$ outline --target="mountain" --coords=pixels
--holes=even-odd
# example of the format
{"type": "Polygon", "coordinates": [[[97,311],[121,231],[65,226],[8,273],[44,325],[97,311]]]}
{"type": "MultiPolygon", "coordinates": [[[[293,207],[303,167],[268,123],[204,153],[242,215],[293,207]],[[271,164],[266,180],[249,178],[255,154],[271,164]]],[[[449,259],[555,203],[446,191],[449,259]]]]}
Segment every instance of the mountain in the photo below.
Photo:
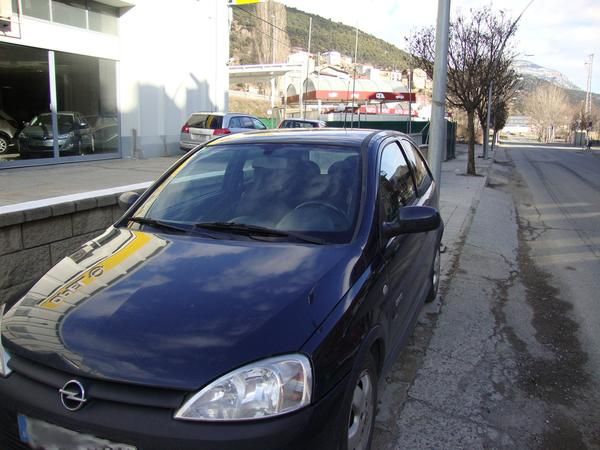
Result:
{"type": "MultiPolygon", "coordinates": [[[[334,50],[348,56],[354,56],[355,36],[355,28],[312,14],[271,1],[255,5],[253,4],[233,8],[233,19],[230,36],[230,47],[231,57],[243,64],[255,64],[270,60],[270,54],[265,54],[271,44],[265,41],[270,41],[271,27],[264,24],[272,19],[269,11],[278,11],[285,7],[285,14],[278,14],[275,31],[277,35],[278,27],[287,31],[287,37],[278,36],[275,43],[277,52],[279,57],[279,48],[289,42],[288,54],[293,47],[307,49],[309,17],[312,17],[311,53],[315,54],[334,50]],[[264,41],[267,45],[256,44],[264,41]]],[[[408,68],[409,54],[385,41],[367,33],[360,31],[358,45],[358,61],[363,64],[369,64],[381,69],[408,68]]],[[[278,62],[284,62],[280,57],[278,62]]]]}
{"type": "MultiPolygon", "coordinates": [[[[533,92],[539,87],[546,85],[555,85],[563,89],[567,97],[569,103],[575,108],[581,107],[586,97],[586,92],[571,82],[561,73],[555,70],[546,68],[530,62],[522,60],[517,60],[513,66],[522,78],[519,84],[520,95],[516,95],[513,107],[515,113],[523,113],[524,109],[524,102],[528,94],[533,92]]],[[[592,93],[592,101],[594,105],[600,104],[600,94],[592,93]]]]}
{"type": "Polygon", "coordinates": [[[565,77],[561,72],[543,67],[529,61],[521,60],[514,60],[513,67],[519,74],[539,79],[556,85],[564,89],[573,90],[581,90],[581,89],[565,77]]]}

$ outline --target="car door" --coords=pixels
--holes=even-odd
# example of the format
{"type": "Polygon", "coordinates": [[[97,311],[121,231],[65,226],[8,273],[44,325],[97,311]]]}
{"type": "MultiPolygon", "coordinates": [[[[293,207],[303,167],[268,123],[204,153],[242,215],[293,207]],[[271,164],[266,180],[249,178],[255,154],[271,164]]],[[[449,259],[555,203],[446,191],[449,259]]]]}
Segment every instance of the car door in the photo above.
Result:
{"type": "Polygon", "coordinates": [[[246,131],[248,131],[247,129],[243,127],[242,121],[243,117],[239,116],[234,116],[230,118],[229,117],[229,122],[227,127],[231,132],[232,133],[238,133],[246,131]]]}
{"type": "MultiPolygon", "coordinates": [[[[410,331],[409,322],[415,313],[420,302],[417,295],[419,291],[418,280],[418,273],[421,269],[419,262],[419,255],[422,244],[422,237],[419,233],[399,235],[388,239],[384,238],[380,230],[381,241],[388,287],[386,295],[385,314],[390,323],[389,330],[389,338],[394,348],[399,346],[408,335],[410,331]]],[[[398,141],[394,140],[386,143],[380,153],[378,197],[378,217],[381,231],[385,222],[392,222],[397,220],[401,208],[418,204],[417,192],[411,168],[402,151],[398,141]]]]}
{"type": "MultiPolygon", "coordinates": [[[[407,139],[402,139],[401,144],[406,157],[413,172],[417,189],[418,205],[436,207],[437,203],[436,198],[437,194],[435,188],[432,175],[422,154],[412,142],[407,139]]],[[[437,234],[436,230],[421,234],[423,255],[435,255],[438,243],[437,234]]],[[[421,291],[416,293],[417,296],[422,297],[426,296],[429,285],[427,281],[429,276],[429,268],[425,268],[417,273],[419,286],[421,287],[421,291]]],[[[427,257],[423,261],[434,261],[427,257]]]]}

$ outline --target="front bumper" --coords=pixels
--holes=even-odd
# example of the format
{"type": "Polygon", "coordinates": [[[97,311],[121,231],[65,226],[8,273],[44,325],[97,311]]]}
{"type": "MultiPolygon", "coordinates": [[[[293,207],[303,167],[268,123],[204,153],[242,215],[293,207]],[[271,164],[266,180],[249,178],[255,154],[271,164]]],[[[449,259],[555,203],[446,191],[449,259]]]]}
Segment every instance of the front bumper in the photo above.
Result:
{"type": "Polygon", "coordinates": [[[295,413],[268,420],[231,423],[208,423],[173,420],[174,409],[150,407],[93,399],[80,411],[70,412],[62,406],[57,390],[14,372],[8,378],[0,379],[0,448],[4,450],[24,448],[29,448],[19,440],[16,414],[20,413],[61,427],[112,441],[134,446],[139,449],[250,450],[287,450],[313,449],[334,450],[337,446],[334,431],[341,422],[340,407],[347,382],[347,377],[318,402],[295,413]]]}

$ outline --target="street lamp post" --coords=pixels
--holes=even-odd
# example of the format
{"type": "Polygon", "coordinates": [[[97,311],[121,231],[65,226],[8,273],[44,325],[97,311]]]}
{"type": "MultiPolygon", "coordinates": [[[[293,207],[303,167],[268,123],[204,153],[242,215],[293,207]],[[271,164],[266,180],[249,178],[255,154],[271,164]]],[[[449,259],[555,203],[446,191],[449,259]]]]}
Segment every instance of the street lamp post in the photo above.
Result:
{"type": "Polygon", "coordinates": [[[483,158],[486,159],[488,158],[488,152],[489,136],[491,117],[491,106],[492,102],[493,84],[493,80],[490,82],[488,94],[487,115],[486,125],[485,129],[483,143],[483,158]]]}
{"type": "Polygon", "coordinates": [[[441,167],[442,157],[446,144],[445,104],[446,100],[447,76],[449,34],[450,0],[438,0],[438,11],[436,31],[436,37],[432,101],[432,110],[430,130],[430,149],[428,153],[428,159],[436,181],[437,191],[437,198],[439,204],[439,194],[441,174],[441,167]]]}

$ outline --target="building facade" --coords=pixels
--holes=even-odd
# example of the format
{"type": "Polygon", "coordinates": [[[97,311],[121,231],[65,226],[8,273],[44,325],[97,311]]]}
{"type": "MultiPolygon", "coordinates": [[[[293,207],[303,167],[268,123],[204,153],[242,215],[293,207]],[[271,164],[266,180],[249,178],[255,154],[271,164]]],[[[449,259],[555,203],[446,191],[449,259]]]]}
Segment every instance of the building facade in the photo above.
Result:
{"type": "Polygon", "coordinates": [[[229,36],[229,11],[225,0],[179,0],[172,2],[153,0],[1,0],[0,19],[4,25],[0,30],[0,168],[107,158],[150,157],[177,153],[180,128],[193,111],[227,111],[229,36]],[[8,143],[3,148],[2,138],[8,143]]]}

